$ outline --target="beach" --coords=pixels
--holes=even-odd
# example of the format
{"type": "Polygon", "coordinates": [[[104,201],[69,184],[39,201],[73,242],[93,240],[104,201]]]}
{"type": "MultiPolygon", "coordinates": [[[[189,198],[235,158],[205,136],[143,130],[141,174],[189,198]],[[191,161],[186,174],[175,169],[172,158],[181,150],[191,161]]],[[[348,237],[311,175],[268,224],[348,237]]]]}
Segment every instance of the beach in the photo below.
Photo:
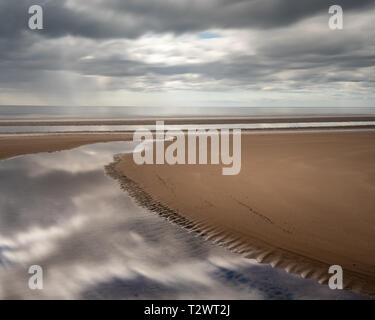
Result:
{"type": "Polygon", "coordinates": [[[176,214],[194,223],[196,229],[209,238],[253,258],[326,283],[329,277],[328,268],[331,264],[343,266],[346,287],[373,295],[375,274],[375,245],[374,241],[375,227],[374,205],[375,183],[374,146],[375,132],[317,132],[310,133],[242,134],[242,170],[238,176],[222,176],[220,165],[135,165],[131,155],[118,157],[112,168],[126,190],[138,188],[133,194],[144,205],[152,209],[155,205],[162,204],[158,211],[170,210],[170,215],[176,214]]]}
{"type": "MultiPolygon", "coordinates": [[[[131,153],[115,155],[115,161],[107,166],[107,173],[119,181],[124,189],[141,205],[217,243],[245,256],[326,284],[329,278],[328,269],[329,265],[341,265],[344,270],[344,284],[346,288],[374,296],[375,282],[375,217],[373,213],[375,188],[375,131],[337,131],[255,132],[242,134],[242,167],[239,175],[229,176],[222,175],[222,165],[136,165],[131,153]]],[[[121,141],[131,141],[133,136],[129,133],[110,134],[106,133],[62,133],[37,135],[5,135],[0,138],[0,158],[4,159],[24,154],[60,151],[98,142],[121,141]]]]}
{"type": "Polygon", "coordinates": [[[113,161],[113,154],[132,152],[133,142],[119,142],[97,143],[59,152],[31,154],[0,162],[0,299],[192,299],[284,300],[289,299],[370,299],[365,296],[346,290],[330,290],[328,286],[290,274],[266,264],[260,264],[198,236],[186,228],[181,228],[181,224],[171,223],[172,217],[165,219],[136,203],[129,193],[123,191],[116,180],[105,174],[105,167],[113,161]],[[36,264],[43,268],[43,290],[30,290],[27,284],[30,277],[28,267],[36,264]]]}
{"type": "Polygon", "coordinates": [[[147,301],[127,304],[126,310],[140,318],[153,314],[184,318],[197,315],[224,316],[237,319],[250,310],[242,300],[375,300],[375,27],[375,1],[345,1],[335,4],[322,1],[189,1],[38,1],[18,0],[0,4],[4,27],[0,33],[1,60],[0,91],[0,300],[79,300],[102,299],[147,301]]]}

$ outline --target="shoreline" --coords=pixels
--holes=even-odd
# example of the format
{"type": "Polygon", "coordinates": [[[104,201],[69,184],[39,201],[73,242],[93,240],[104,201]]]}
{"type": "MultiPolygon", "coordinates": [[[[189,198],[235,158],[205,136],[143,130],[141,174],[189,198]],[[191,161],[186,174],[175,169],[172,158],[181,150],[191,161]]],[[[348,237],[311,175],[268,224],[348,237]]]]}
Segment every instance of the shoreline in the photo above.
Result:
{"type": "MultiPolygon", "coordinates": [[[[174,223],[199,237],[203,237],[207,241],[225,248],[234,253],[239,254],[245,258],[251,259],[255,259],[258,263],[271,265],[274,268],[282,269],[288,273],[295,274],[303,278],[317,281],[318,283],[327,285],[330,275],[326,272],[330,266],[329,264],[303,256],[268,243],[254,237],[249,242],[249,237],[247,234],[246,239],[237,234],[228,232],[222,228],[214,225],[205,220],[200,220],[188,219],[178,212],[163,204],[161,199],[157,199],[132,180],[117,170],[116,165],[121,162],[121,155],[115,155],[113,162],[105,167],[106,174],[118,182],[122,190],[130,195],[139,206],[143,207],[171,223],[174,223]]],[[[361,274],[345,270],[345,277],[343,283],[343,289],[353,291],[357,293],[375,298],[375,279],[370,280],[361,274]]]]}
{"type": "MultiPolygon", "coordinates": [[[[36,132],[26,133],[22,132],[18,133],[0,133],[0,160],[4,160],[18,156],[29,154],[48,152],[55,152],[72,149],[89,144],[105,142],[120,141],[133,141],[133,131],[120,132],[106,131],[100,132],[96,131],[88,132],[80,132],[36,132]]],[[[372,128],[357,127],[343,128],[328,127],[326,128],[319,128],[297,129],[293,128],[285,129],[259,129],[247,130],[241,129],[242,134],[253,134],[258,136],[262,135],[295,134],[314,134],[335,133],[370,132],[375,132],[372,128]]],[[[156,131],[150,130],[154,133],[156,131]]],[[[186,132],[186,130],[181,131],[186,132]]]]}
{"type": "MultiPolygon", "coordinates": [[[[368,228],[375,227],[373,215],[368,214],[373,208],[366,197],[358,202],[359,208],[354,217],[346,207],[354,206],[353,192],[365,191],[375,183],[375,169],[372,161],[375,150],[375,132],[358,130],[346,131],[320,130],[316,132],[301,131],[276,133],[271,136],[263,131],[252,134],[243,133],[245,162],[250,159],[255,171],[250,171],[251,181],[246,178],[248,174],[222,182],[215,172],[217,166],[192,167],[186,166],[135,166],[129,155],[115,156],[114,161],[106,167],[107,174],[118,181],[122,187],[141,205],[163,217],[203,236],[207,239],[245,256],[326,284],[328,279],[328,266],[335,263],[327,263],[327,252],[335,254],[337,259],[344,263],[344,288],[375,297],[375,271],[373,255],[373,235],[368,228]],[[305,240],[305,232],[310,232],[309,227],[300,223],[306,219],[313,223],[312,230],[320,228],[320,221],[331,224],[323,230],[322,234],[333,231],[337,233],[339,241],[332,246],[327,240],[310,234],[305,240]],[[326,186],[322,181],[332,170],[339,178],[337,183],[326,186]],[[347,248],[347,253],[355,254],[361,249],[354,261],[355,268],[351,268],[342,248],[347,248]],[[314,185],[322,187],[328,193],[338,188],[340,192],[327,197],[324,193],[313,189],[314,185]],[[315,245],[298,251],[298,238],[307,245],[311,240],[315,245]],[[316,164],[324,164],[320,173],[308,171],[316,164]],[[336,205],[344,212],[342,226],[338,218],[336,205]],[[292,211],[293,206],[306,215],[303,219],[292,211]],[[297,175],[290,170],[296,166],[287,167],[291,161],[296,163],[297,175]],[[271,187],[272,192],[262,196],[259,192],[271,187]],[[280,198],[285,186],[291,189],[280,198]],[[218,211],[222,211],[221,221],[215,216],[218,211]],[[336,222],[341,226],[337,231],[332,223],[336,222]],[[362,186],[362,174],[368,181],[362,186]],[[224,210],[230,210],[232,215],[228,217],[224,210]],[[204,181],[208,186],[204,186],[198,181],[204,181]],[[349,229],[350,233],[344,232],[340,229],[349,229]],[[361,175],[352,175],[355,170],[361,175]],[[307,195],[303,195],[304,189],[308,190],[307,195]],[[213,198],[212,192],[219,192],[213,198]],[[324,260],[318,257],[322,252],[324,260]],[[295,180],[302,179],[301,185],[295,180]],[[342,186],[349,186],[345,191],[342,186]],[[323,245],[323,250],[316,250],[323,245]],[[350,234],[354,229],[355,235],[350,234]]],[[[33,153],[62,151],[93,143],[117,141],[132,141],[131,133],[66,133],[68,134],[18,135],[0,136],[0,159],[7,159],[16,156],[33,153]]]]}
{"type": "Polygon", "coordinates": [[[245,124],[268,123],[308,122],[336,122],[359,121],[375,121],[375,116],[364,116],[361,115],[357,116],[300,116],[292,117],[288,116],[282,117],[281,116],[267,117],[262,116],[256,117],[195,117],[173,118],[164,118],[160,117],[139,119],[60,119],[0,119],[0,126],[59,126],[102,125],[144,125],[155,124],[156,121],[163,121],[167,125],[192,124],[234,124],[241,123],[245,124]]]}
{"type": "Polygon", "coordinates": [[[181,216],[191,222],[196,230],[234,250],[242,250],[246,256],[324,283],[329,279],[328,266],[339,265],[343,267],[345,288],[375,297],[375,258],[374,233],[375,223],[372,200],[375,188],[375,167],[372,160],[375,155],[375,132],[358,132],[293,134],[285,133],[271,136],[242,134],[242,147],[243,157],[241,173],[237,176],[221,176],[221,166],[182,165],[178,166],[158,165],[136,166],[130,155],[116,156],[112,167],[107,167],[111,176],[120,181],[121,186],[135,198],[138,203],[161,215],[179,220],[181,216]]]}
{"type": "Polygon", "coordinates": [[[132,134],[124,133],[119,134],[115,133],[111,134],[93,133],[88,134],[86,133],[75,133],[51,134],[47,133],[45,134],[35,134],[29,135],[22,134],[0,135],[0,160],[4,160],[18,156],[29,154],[51,152],[55,152],[72,149],[89,144],[105,142],[120,141],[128,141],[132,140],[132,134]]]}

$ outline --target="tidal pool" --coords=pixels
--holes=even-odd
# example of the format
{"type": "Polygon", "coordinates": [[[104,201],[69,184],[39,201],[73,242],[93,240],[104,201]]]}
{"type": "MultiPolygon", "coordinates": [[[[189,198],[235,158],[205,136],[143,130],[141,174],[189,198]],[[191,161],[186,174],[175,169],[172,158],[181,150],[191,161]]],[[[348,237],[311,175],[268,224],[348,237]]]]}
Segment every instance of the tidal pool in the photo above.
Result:
{"type": "Polygon", "coordinates": [[[114,154],[129,152],[135,147],[129,142],[116,142],[86,146],[67,151],[22,156],[0,162],[0,299],[367,299],[352,292],[332,290],[311,280],[307,280],[232,253],[226,249],[214,245],[136,205],[130,197],[120,189],[118,182],[105,175],[104,166],[112,162],[114,154]],[[43,270],[43,290],[31,290],[28,285],[29,277],[28,270],[31,265],[40,265],[43,270]]]}

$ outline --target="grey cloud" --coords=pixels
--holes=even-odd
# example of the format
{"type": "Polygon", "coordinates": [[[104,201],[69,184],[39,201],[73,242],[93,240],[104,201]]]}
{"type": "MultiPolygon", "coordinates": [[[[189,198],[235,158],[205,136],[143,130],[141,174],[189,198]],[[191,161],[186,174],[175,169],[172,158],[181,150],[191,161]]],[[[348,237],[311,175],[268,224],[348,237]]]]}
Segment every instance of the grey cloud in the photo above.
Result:
{"type": "MultiPolygon", "coordinates": [[[[211,28],[246,28],[251,27],[270,28],[288,25],[315,14],[319,12],[327,12],[329,5],[325,0],[310,1],[290,0],[247,0],[222,0],[200,1],[169,1],[151,2],[147,0],[134,0],[126,1],[110,0],[109,3],[124,12],[129,12],[135,15],[147,25],[152,26],[152,31],[157,30],[162,32],[171,31],[181,32],[211,28]],[[142,19],[142,17],[148,17],[148,19],[142,19]]],[[[335,1],[335,4],[340,5],[347,10],[358,9],[373,4],[374,0],[359,1],[347,0],[335,1]]]]}
{"type": "MultiPolygon", "coordinates": [[[[324,0],[307,1],[309,0],[243,0],[177,1],[123,0],[77,1],[85,10],[76,10],[68,5],[66,0],[59,1],[51,0],[37,1],[24,0],[18,1],[6,2],[0,5],[1,16],[6,16],[7,20],[0,29],[0,36],[10,37],[15,35],[23,30],[27,30],[28,7],[33,4],[40,4],[44,7],[45,23],[44,36],[55,37],[69,35],[93,38],[134,38],[146,33],[162,33],[167,32],[178,33],[193,32],[213,28],[274,28],[289,25],[307,17],[320,13],[326,13],[330,4],[324,0]]],[[[375,0],[354,1],[350,0],[339,0],[334,3],[340,5],[347,11],[358,10],[373,5],[375,0]]]]}
{"type": "MultiPolygon", "coordinates": [[[[329,3],[324,0],[313,1],[289,0],[236,0],[184,1],[114,0],[96,2],[99,6],[91,5],[85,7],[90,11],[83,13],[78,13],[55,3],[49,8],[50,2],[46,8],[46,22],[47,26],[46,33],[50,36],[56,36],[69,34],[95,38],[125,37],[130,38],[137,37],[148,32],[155,33],[171,32],[176,33],[194,32],[211,28],[275,28],[291,24],[320,12],[327,14],[329,3]]],[[[359,9],[374,4],[373,0],[354,1],[350,0],[341,0],[334,3],[342,6],[347,11],[354,9],[359,9]]]]}
{"type": "MultiPolygon", "coordinates": [[[[375,33],[371,24],[365,29],[346,29],[341,32],[331,32],[328,28],[325,34],[311,32],[293,24],[318,14],[328,18],[327,10],[329,5],[326,1],[268,0],[238,1],[220,0],[198,1],[157,1],[139,0],[121,1],[117,0],[73,1],[78,7],[67,6],[67,1],[41,1],[21,0],[12,2],[8,1],[0,3],[0,13],[7,17],[0,31],[0,93],[24,92],[55,101],[60,99],[69,103],[75,99],[74,92],[78,92],[81,97],[86,93],[124,89],[136,91],[168,90],[168,81],[177,81],[186,89],[218,91],[243,90],[260,90],[268,84],[281,91],[312,90],[317,87],[340,82],[355,82],[370,95],[374,83],[373,68],[375,64],[375,33]],[[251,30],[259,35],[255,54],[233,53],[209,62],[170,64],[166,62],[147,62],[125,54],[120,57],[106,46],[107,41],[124,41],[116,38],[136,38],[145,34],[182,33],[201,32],[210,28],[251,30]],[[45,11],[45,30],[31,33],[26,27],[28,5],[42,3],[45,11]],[[95,76],[106,77],[106,82],[96,83],[95,76]],[[96,56],[90,60],[82,60],[82,56],[96,56]],[[76,44],[70,44],[70,38],[76,39],[76,44]],[[197,78],[187,78],[192,73],[197,78]]],[[[345,14],[351,11],[358,13],[357,19],[366,18],[374,14],[374,1],[354,1],[345,0],[335,2],[343,6],[345,14]]],[[[166,56],[184,55],[183,51],[177,53],[170,49],[166,56]]]]}

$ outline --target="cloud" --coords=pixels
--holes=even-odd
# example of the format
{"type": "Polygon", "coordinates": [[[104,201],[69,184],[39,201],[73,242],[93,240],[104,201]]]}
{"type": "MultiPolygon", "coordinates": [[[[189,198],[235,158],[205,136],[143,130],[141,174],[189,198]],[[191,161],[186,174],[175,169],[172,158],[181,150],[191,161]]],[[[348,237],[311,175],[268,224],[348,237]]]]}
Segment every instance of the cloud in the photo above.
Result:
{"type": "MultiPolygon", "coordinates": [[[[90,1],[66,0],[60,1],[47,0],[38,2],[44,6],[46,29],[43,34],[51,37],[71,35],[93,38],[131,38],[138,37],[146,33],[162,33],[171,32],[176,34],[216,28],[223,29],[274,28],[283,27],[320,13],[327,13],[328,7],[326,0],[307,1],[293,0],[221,0],[193,1],[185,0],[177,1],[167,0],[161,1],[139,0],[100,0],[90,1]]],[[[14,5],[3,5],[7,11],[12,13],[11,23],[15,26],[22,26],[20,17],[25,17],[25,8],[33,3],[29,0],[23,0],[14,5]]],[[[365,8],[373,4],[372,0],[353,1],[349,0],[341,0],[334,4],[342,6],[346,12],[365,8]]]]}
{"type": "Polygon", "coordinates": [[[245,105],[276,99],[286,104],[303,99],[311,106],[322,98],[324,105],[335,105],[339,96],[345,105],[357,101],[361,106],[371,105],[374,100],[373,94],[375,55],[375,32],[372,25],[375,14],[374,1],[337,1],[344,8],[344,30],[333,31],[328,28],[328,6],[326,1],[269,0],[237,1],[222,0],[192,1],[109,0],[79,1],[75,0],[51,1],[22,1],[0,3],[0,13],[6,18],[0,31],[0,104],[15,104],[24,102],[42,104],[81,104],[124,105],[178,103],[182,101],[195,105],[199,94],[207,93],[202,105],[213,103],[209,93],[216,93],[223,101],[229,99],[245,105]],[[27,28],[28,6],[37,3],[43,5],[45,29],[33,32],[27,28]],[[163,93],[163,97],[155,98],[155,92],[163,93]],[[185,92],[191,92],[189,100],[185,92]]]}

